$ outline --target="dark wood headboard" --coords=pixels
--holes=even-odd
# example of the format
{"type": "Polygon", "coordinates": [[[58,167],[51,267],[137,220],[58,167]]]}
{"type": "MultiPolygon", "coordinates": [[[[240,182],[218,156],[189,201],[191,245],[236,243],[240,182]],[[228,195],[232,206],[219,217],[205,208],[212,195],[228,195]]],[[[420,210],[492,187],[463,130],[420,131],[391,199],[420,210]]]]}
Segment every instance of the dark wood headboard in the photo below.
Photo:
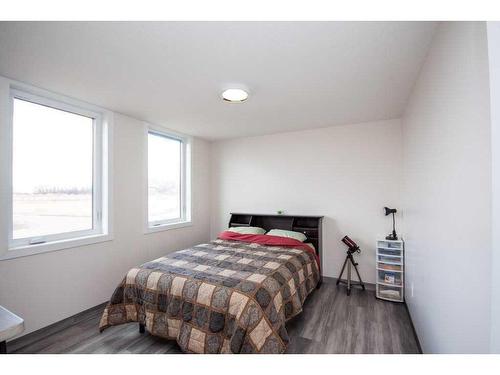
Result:
{"type": "Polygon", "coordinates": [[[250,214],[248,213],[231,213],[231,215],[228,227],[247,226],[251,226],[260,227],[267,231],[274,229],[279,229],[295,231],[303,233],[307,238],[306,242],[312,243],[320,259],[321,265],[321,269],[323,269],[322,244],[322,222],[323,216],[304,216],[282,215],[250,214]]]}

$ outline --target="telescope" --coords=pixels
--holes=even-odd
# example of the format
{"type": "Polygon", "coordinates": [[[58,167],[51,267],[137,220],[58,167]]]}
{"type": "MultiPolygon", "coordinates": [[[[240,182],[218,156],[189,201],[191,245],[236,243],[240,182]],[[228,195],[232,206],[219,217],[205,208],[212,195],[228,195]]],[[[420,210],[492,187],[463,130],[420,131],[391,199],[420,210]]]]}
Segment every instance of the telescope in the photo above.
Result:
{"type": "Polygon", "coordinates": [[[347,235],[343,237],[341,241],[346,245],[348,246],[348,251],[349,251],[353,253],[355,252],[360,253],[361,251],[358,245],[351,239],[350,239],[347,235]]]}
{"type": "Polygon", "coordinates": [[[347,255],[342,267],[339,277],[337,279],[336,285],[339,285],[339,283],[347,284],[347,294],[349,297],[351,290],[351,286],[360,286],[364,292],[365,286],[362,280],[357,267],[358,263],[355,262],[353,255],[355,253],[359,253],[362,251],[357,244],[351,239],[346,235],[340,240],[348,247],[347,251],[347,255]],[[359,282],[351,282],[351,266],[353,266],[356,272],[359,282]],[[342,276],[345,269],[347,264],[347,279],[342,281],[342,276]]]}

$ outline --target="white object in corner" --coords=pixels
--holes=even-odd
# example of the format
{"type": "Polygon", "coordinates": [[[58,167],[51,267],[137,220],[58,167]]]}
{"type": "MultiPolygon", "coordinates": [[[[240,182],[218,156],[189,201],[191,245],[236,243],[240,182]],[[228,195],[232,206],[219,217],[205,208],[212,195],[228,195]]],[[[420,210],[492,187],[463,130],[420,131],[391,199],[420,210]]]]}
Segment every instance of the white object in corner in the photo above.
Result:
{"type": "Polygon", "coordinates": [[[7,350],[6,341],[23,332],[24,330],[24,320],[8,310],[0,306],[0,354],[6,354],[7,350]]]}
{"type": "Polygon", "coordinates": [[[377,270],[376,293],[376,297],[380,299],[396,302],[404,302],[404,242],[401,240],[388,240],[383,239],[377,240],[376,251],[376,266],[377,270]]]}

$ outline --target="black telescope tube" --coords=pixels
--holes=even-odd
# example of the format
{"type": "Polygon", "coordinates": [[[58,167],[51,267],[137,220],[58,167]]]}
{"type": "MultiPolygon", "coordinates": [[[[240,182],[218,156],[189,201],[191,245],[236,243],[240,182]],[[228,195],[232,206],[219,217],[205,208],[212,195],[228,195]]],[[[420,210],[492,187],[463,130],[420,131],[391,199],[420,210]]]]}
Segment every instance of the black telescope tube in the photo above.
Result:
{"type": "Polygon", "coordinates": [[[342,238],[342,242],[348,246],[349,248],[356,249],[360,247],[351,239],[350,239],[347,235],[342,238]]]}

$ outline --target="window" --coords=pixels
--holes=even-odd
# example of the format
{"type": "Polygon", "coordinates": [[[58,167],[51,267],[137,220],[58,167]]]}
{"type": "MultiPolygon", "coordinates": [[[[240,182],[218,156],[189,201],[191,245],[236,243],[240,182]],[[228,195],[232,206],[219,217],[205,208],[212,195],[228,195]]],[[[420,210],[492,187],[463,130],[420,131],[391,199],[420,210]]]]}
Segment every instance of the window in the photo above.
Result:
{"type": "Polygon", "coordinates": [[[12,113],[12,174],[11,221],[9,239],[11,248],[30,246],[103,234],[108,230],[103,211],[103,123],[102,114],[54,100],[13,89],[11,93],[12,113]]]}
{"type": "Polygon", "coordinates": [[[189,222],[189,191],[188,186],[189,182],[188,155],[188,141],[184,138],[150,129],[147,136],[148,159],[147,172],[148,170],[147,183],[148,200],[147,219],[149,228],[162,227],[189,222]]]}

